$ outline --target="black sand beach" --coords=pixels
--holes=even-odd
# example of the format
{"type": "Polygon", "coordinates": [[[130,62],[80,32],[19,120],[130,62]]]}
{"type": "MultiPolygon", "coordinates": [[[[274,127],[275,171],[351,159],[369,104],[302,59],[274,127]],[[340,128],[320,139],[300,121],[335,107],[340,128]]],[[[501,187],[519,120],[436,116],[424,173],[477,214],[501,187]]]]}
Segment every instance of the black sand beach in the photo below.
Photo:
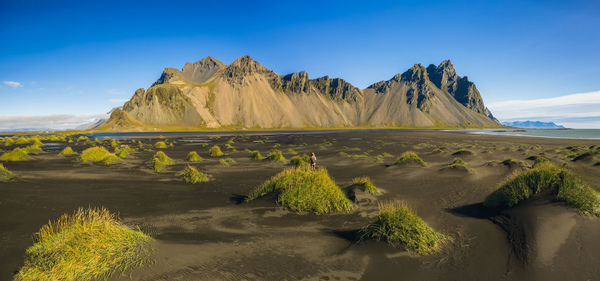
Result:
{"type": "MultiPolygon", "coordinates": [[[[529,157],[542,154],[557,165],[565,165],[596,189],[600,188],[600,166],[595,166],[598,155],[574,161],[567,157],[577,150],[600,144],[596,141],[476,135],[424,130],[374,130],[303,134],[269,134],[234,136],[190,136],[162,139],[175,143],[173,147],[161,149],[177,163],[156,174],[147,163],[157,150],[150,146],[161,139],[141,139],[146,145],[146,151],[135,151],[121,163],[112,166],[79,163],[74,156],[57,156],[59,150],[48,150],[27,161],[3,163],[8,169],[20,175],[18,181],[0,182],[0,280],[10,280],[23,264],[25,249],[32,244],[32,235],[45,223],[80,207],[101,206],[118,213],[127,225],[139,228],[156,239],[155,264],[132,271],[130,277],[113,276],[113,280],[225,280],[600,280],[600,268],[596,266],[600,253],[600,221],[597,217],[580,215],[576,210],[561,203],[543,199],[528,201],[498,214],[480,205],[484,199],[515,171],[533,165],[529,157]],[[380,195],[356,194],[356,208],[351,213],[321,215],[299,214],[276,204],[272,195],[247,203],[242,200],[252,189],[289,165],[278,162],[251,160],[246,149],[267,153],[276,146],[289,159],[295,155],[289,148],[301,155],[315,152],[320,166],[326,167],[339,186],[346,191],[354,176],[369,176],[382,191],[380,195]],[[404,200],[433,228],[451,237],[439,253],[425,257],[410,254],[401,248],[393,248],[382,242],[357,241],[358,230],[370,223],[377,214],[377,201],[404,200]],[[187,184],[173,174],[185,169],[187,152],[196,150],[205,160],[193,165],[214,178],[207,183],[187,184]],[[424,167],[391,165],[400,154],[410,150],[415,151],[428,164],[424,167]],[[469,149],[476,154],[461,156],[473,171],[442,169],[453,160],[458,149],[469,149]],[[212,158],[207,155],[208,148],[219,144],[227,156],[212,158]],[[219,159],[229,157],[236,161],[229,168],[219,164],[219,159]],[[505,165],[499,162],[509,158],[516,160],[516,164],[505,165]],[[233,138],[234,149],[225,149],[225,143],[233,138]]],[[[71,145],[79,153],[88,145],[71,145]]]]}

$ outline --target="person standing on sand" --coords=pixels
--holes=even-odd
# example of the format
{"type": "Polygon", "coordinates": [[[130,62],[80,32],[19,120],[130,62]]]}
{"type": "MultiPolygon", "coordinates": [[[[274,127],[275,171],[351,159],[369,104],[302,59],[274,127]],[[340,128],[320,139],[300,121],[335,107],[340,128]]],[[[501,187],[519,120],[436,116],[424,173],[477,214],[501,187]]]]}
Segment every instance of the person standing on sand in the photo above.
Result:
{"type": "Polygon", "coordinates": [[[317,159],[314,152],[312,152],[310,158],[310,164],[312,169],[316,169],[317,161],[317,159]]]}

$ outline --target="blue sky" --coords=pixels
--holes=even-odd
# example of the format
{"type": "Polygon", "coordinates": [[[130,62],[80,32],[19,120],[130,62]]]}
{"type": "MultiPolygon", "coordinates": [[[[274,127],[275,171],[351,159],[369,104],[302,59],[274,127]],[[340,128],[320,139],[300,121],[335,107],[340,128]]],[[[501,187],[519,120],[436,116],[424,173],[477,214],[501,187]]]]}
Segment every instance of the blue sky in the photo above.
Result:
{"type": "Polygon", "coordinates": [[[361,88],[404,71],[415,63],[430,64],[451,58],[459,75],[468,76],[478,86],[486,103],[501,119],[514,120],[527,117],[568,123],[575,127],[600,127],[600,115],[594,106],[586,106],[587,114],[581,118],[581,101],[569,112],[547,116],[548,108],[539,111],[529,108],[515,112],[511,106],[524,100],[544,100],[579,93],[599,94],[598,67],[600,60],[600,1],[348,1],[263,1],[257,4],[250,1],[58,1],[0,0],[0,125],[37,116],[75,116],[88,120],[119,106],[138,88],[147,88],[158,78],[164,67],[177,67],[210,55],[228,64],[241,55],[249,55],[280,74],[304,70],[313,78],[325,75],[342,78],[361,88]]]}

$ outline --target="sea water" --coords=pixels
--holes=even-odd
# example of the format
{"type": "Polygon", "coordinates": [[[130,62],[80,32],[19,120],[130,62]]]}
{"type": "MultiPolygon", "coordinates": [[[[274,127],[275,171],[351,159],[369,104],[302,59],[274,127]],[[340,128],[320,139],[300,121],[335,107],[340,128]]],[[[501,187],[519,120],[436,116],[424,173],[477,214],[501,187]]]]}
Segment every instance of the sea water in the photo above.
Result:
{"type": "Polygon", "coordinates": [[[471,134],[500,135],[533,137],[554,138],[579,139],[600,139],[600,129],[478,129],[474,130],[457,130],[459,131],[471,134]]]}

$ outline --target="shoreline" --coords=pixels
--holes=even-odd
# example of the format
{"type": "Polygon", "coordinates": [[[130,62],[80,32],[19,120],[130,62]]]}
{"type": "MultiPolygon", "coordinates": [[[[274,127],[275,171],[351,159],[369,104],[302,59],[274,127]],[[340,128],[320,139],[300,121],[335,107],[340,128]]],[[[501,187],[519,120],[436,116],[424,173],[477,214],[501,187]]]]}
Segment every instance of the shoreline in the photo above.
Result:
{"type": "Polygon", "coordinates": [[[490,136],[501,137],[519,137],[541,139],[583,140],[600,140],[600,129],[536,129],[514,128],[505,128],[512,131],[497,132],[498,128],[480,129],[456,129],[452,128],[448,129],[428,128],[320,128],[318,129],[295,129],[233,130],[179,131],[122,131],[116,132],[94,131],[95,130],[86,131],[29,132],[5,133],[0,133],[0,137],[27,136],[43,135],[64,134],[95,136],[99,138],[106,137],[115,137],[121,139],[131,138],[158,137],[213,136],[231,136],[240,135],[244,136],[261,135],[290,135],[355,133],[386,132],[392,133],[397,132],[412,132],[416,133],[429,132],[444,132],[458,134],[490,136]],[[521,134],[514,133],[513,132],[521,132],[527,132],[527,130],[542,131],[565,131],[578,133],[582,130],[598,130],[598,136],[589,137],[583,136],[560,136],[521,134]]]}

